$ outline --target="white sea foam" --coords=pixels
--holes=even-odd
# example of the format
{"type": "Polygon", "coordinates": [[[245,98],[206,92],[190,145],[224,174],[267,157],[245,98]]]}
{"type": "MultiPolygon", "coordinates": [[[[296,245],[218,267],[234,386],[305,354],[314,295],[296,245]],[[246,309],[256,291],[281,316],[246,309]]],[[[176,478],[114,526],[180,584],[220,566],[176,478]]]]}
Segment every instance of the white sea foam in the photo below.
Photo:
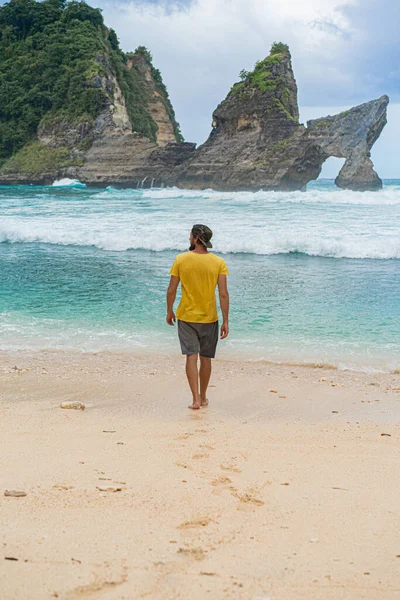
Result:
{"type": "MultiPolygon", "coordinates": [[[[295,204],[356,205],[400,205],[400,188],[396,186],[388,186],[377,192],[356,192],[347,190],[333,189],[326,190],[312,189],[305,192],[298,191],[290,192],[273,192],[269,191],[247,192],[221,192],[210,189],[202,190],[186,190],[173,187],[161,189],[157,188],[142,190],[141,194],[143,198],[152,199],[180,199],[187,198],[191,200],[200,199],[215,201],[226,201],[242,203],[261,203],[276,204],[280,203],[295,204]]],[[[137,190],[116,190],[108,187],[105,193],[114,196],[118,194],[128,195],[137,190]]]]}
{"type": "Polygon", "coordinates": [[[175,188],[144,190],[112,189],[77,192],[66,199],[51,193],[38,194],[28,201],[9,201],[1,205],[0,242],[17,243],[40,243],[70,246],[91,246],[110,251],[143,250],[162,251],[183,251],[188,247],[188,231],[194,222],[205,222],[214,229],[214,250],[219,253],[248,253],[262,255],[301,253],[312,256],[360,259],[400,259],[400,189],[393,185],[378,192],[356,192],[314,189],[304,193],[262,192],[243,192],[227,193],[210,190],[180,190],[175,188]]]}
{"type": "Polygon", "coordinates": [[[63,178],[59,180],[55,180],[52,185],[52,187],[86,187],[86,185],[77,179],[63,178]]]}
{"type": "MultiPolygon", "coordinates": [[[[312,237],[308,231],[303,234],[296,232],[277,232],[266,237],[263,231],[250,232],[244,228],[233,236],[225,233],[214,246],[215,251],[221,253],[248,253],[260,255],[272,255],[294,253],[300,253],[312,256],[361,259],[400,259],[400,236],[394,234],[367,238],[355,234],[343,236],[339,239],[333,237],[329,238],[328,232],[319,231],[312,237]]],[[[60,227],[60,224],[51,219],[46,223],[6,223],[0,225],[0,242],[17,243],[40,243],[77,246],[92,246],[105,250],[114,251],[141,250],[162,251],[166,250],[183,251],[187,248],[187,242],[183,239],[178,230],[163,237],[159,226],[154,230],[141,228],[135,232],[122,227],[109,231],[94,230],[80,222],[70,226],[60,227]]]]}

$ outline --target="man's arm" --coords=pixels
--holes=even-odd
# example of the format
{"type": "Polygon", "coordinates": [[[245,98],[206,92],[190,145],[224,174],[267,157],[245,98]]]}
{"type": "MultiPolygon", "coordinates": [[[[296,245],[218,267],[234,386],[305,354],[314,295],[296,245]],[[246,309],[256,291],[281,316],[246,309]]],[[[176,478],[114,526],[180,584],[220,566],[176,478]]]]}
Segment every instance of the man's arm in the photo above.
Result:
{"type": "Polygon", "coordinates": [[[220,331],[220,335],[221,339],[225,339],[229,333],[229,326],[228,322],[229,312],[229,295],[227,287],[227,279],[226,275],[221,274],[218,278],[218,286],[220,305],[222,313],[223,318],[223,322],[220,331]]]}
{"type": "Polygon", "coordinates": [[[176,319],[175,314],[173,310],[173,306],[176,298],[177,289],[180,281],[179,277],[171,275],[169,286],[167,292],[167,312],[166,321],[169,325],[174,326],[176,319]]]}

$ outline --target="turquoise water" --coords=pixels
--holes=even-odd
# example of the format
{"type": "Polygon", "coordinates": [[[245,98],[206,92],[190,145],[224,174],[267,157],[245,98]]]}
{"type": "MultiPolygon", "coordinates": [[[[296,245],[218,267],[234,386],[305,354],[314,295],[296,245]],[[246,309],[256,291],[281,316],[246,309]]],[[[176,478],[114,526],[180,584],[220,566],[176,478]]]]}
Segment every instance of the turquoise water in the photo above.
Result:
{"type": "Polygon", "coordinates": [[[331,181],[317,181],[304,193],[245,192],[231,193],[169,189],[139,190],[94,189],[73,186],[68,181],[52,187],[20,186],[0,187],[0,348],[26,349],[35,348],[123,349],[144,352],[179,350],[175,331],[165,324],[165,293],[174,256],[187,248],[189,230],[194,222],[204,222],[214,230],[214,250],[223,255],[230,269],[231,315],[231,335],[219,348],[219,355],[302,363],[330,363],[342,367],[390,370],[400,367],[400,181],[387,181],[381,193],[360,193],[337,190],[331,181]]]}

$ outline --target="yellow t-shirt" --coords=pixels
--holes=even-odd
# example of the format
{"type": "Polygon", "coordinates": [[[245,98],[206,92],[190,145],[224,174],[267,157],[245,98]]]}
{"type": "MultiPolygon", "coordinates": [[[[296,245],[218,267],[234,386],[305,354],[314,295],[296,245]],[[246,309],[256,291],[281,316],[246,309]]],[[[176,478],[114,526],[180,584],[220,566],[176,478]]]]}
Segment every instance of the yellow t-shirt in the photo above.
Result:
{"type": "Polygon", "coordinates": [[[211,323],[217,321],[218,317],[215,293],[215,289],[217,284],[219,275],[229,273],[226,263],[222,258],[209,252],[201,254],[192,251],[188,251],[177,256],[172,266],[170,274],[180,278],[182,290],[182,297],[177,310],[176,315],[179,320],[190,322],[203,323],[211,323]]]}

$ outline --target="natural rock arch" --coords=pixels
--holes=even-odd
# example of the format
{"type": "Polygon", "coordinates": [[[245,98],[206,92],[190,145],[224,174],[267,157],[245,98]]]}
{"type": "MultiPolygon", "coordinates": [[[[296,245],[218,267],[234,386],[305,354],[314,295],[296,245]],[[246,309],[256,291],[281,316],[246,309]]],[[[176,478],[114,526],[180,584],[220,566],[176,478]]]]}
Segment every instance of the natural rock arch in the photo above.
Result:
{"type": "Polygon", "coordinates": [[[194,152],[188,158],[175,172],[174,184],[182,187],[199,188],[210,187],[229,190],[294,190],[305,189],[306,184],[319,176],[323,164],[329,156],[347,159],[335,181],[339,187],[356,190],[376,190],[382,188],[382,181],[374,170],[370,155],[370,151],[386,123],[386,111],[389,100],[387,96],[360,105],[337,115],[308,121],[307,128],[298,122],[297,86],[292,69],[289,48],[283,44],[274,44],[268,57],[257,63],[253,72],[244,74],[244,80],[234,85],[225,100],[218,106],[213,115],[213,129],[207,141],[194,152]]]}
{"type": "Polygon", "coordinates": [[[389,99],[386,95],[380,98],[363,104],[334,116],[308,121],[307,126],[308,136],[312,138],[327,155],[346,159],[344,164],[335,180],[336,185],[341,188],[361,190],[367,189],[372,190],[381,188],[383,183],[373,168],[373,164],[370,158],[370,150],[382,131],[387,121],[386,112],[389,99]]]}

